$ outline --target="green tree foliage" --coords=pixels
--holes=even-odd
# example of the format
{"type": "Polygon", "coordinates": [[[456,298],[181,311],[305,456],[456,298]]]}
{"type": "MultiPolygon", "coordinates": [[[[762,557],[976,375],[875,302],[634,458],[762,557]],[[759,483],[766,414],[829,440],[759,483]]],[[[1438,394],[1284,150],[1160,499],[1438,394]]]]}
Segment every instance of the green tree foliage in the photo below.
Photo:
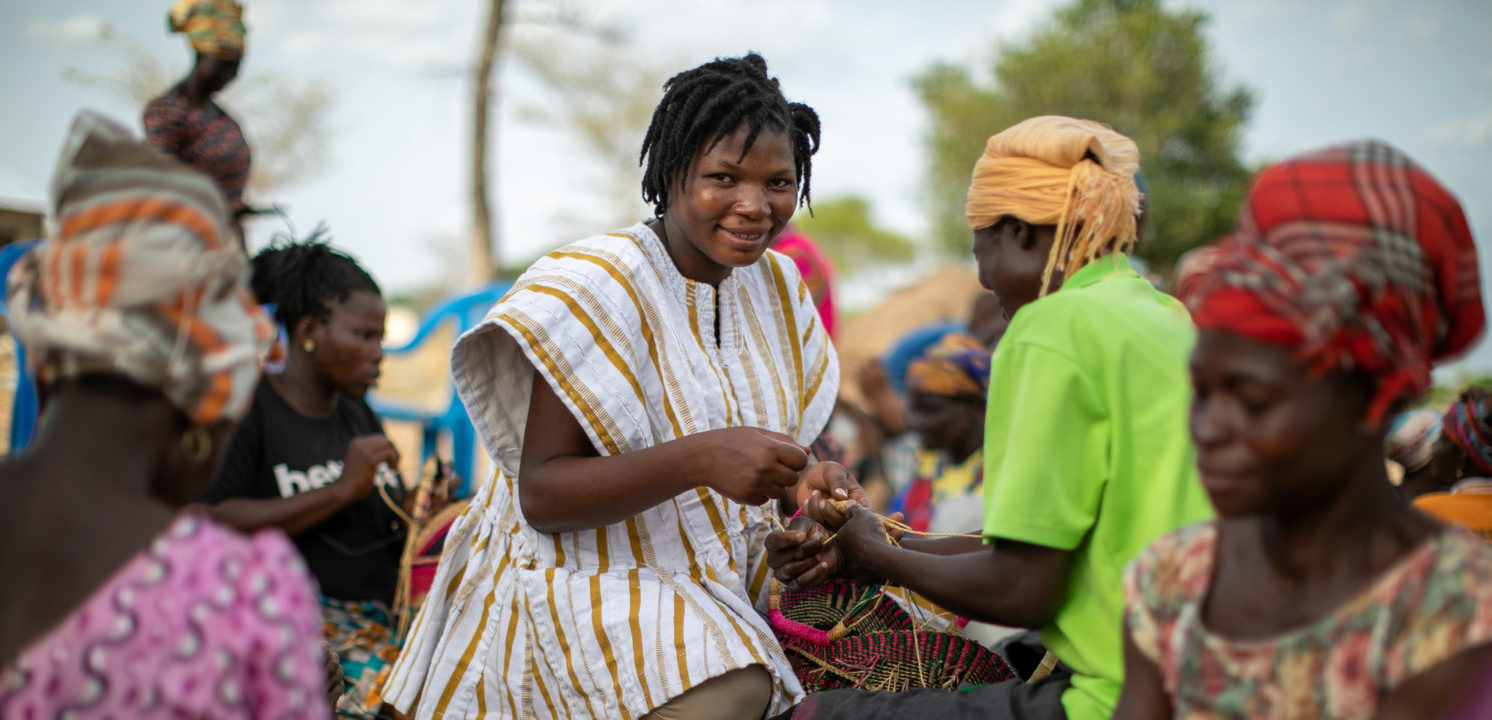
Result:
{"type": "Polygon", "coordinates": [[[997,56],[988,79],[973,77],[967,69],[944,64],[932,66],[913,81],[929,113],[929,186],[939,247],[951,253],[966,253],[970,239],[963,210],[971,171],[989,135],[1033,115],[1059,114],[1100,120],[1136,140],[1149,186],[1147,227],[1137,254],[1158,267],[1168,267],[1185,251],[1230,232],[1252,173],[1238,158],[1239,135],[1252,107],[1251,93],[1240,87],[1220,89],[1201,30],[1207,16],[1194,10],[1167,10],[1160,0],[1079,0],[1056,13],[1054,21],[1022,42],[1008,46],[997,56]]]}
{"type": "Polygon", "coordinates": [[[842,196],[814,201],[812,216],[805,210],[799,212],[793,221],[794,226],[811,238],[829,258],[838,272],[847,275],[873,264],[910,261],[914,254],[914,245],[908,238],[876,226],[871,217],[870,206],[866,199],[856,196],[842,196]]]}

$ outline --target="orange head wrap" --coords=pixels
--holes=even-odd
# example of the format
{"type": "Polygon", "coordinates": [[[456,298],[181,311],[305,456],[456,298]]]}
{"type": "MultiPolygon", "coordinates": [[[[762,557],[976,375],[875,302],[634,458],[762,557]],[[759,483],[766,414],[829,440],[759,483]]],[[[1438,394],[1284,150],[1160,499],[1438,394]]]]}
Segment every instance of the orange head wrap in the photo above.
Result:
{"type": "Polygon", "coordinates": [[[1058,233],[1043,275],[1042,294],[1048,292],[1052,275],[1057,271],[1071,271],[1108,252],[1129,250],[1135,242],[1140,193],[1133,177],[1139,169],[1139,150],[1132,140],[1095,121],[1059,116],[1039,116],[1019,123],[989,138],[985,151],[973,170],[966,212],[971,231],[991,227],[1007,214],[1034,225],[1055,225],[1058,233]]]}

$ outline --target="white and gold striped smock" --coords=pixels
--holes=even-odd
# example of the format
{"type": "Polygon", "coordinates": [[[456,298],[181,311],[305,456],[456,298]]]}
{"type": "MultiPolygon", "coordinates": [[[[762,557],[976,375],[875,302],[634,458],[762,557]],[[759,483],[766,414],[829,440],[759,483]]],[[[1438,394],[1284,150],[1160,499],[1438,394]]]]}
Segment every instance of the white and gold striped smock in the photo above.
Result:
{"type": "Polygon", "coordinates": [[[773,509],[740,505],[706,488],[687,492],[615,525],[557,535],[537,531],[524,522],[516,494],[530,386],[535,367],[570,409],[600,453],[612,456],[702,431],[732,426],[753,426],[786,433],[806,445],[824,428],[839,384],[836,356],[792,261],[772,251],[750,267],[736,269],[717,288],[682,277],[654,232],[640,223],[623,231],[584,240],[549,253],[528,270],[480,325],[458,339],[452,361],[455,383],[488,450],[500,467],[450,534],[432,590],[384,689],[386,700],[415,717],[636,718],[707,679],[752,664],[763,664],[775,678],[774,714],[803,694],[764,617],[769,573],[762,544],[773,509]]]}

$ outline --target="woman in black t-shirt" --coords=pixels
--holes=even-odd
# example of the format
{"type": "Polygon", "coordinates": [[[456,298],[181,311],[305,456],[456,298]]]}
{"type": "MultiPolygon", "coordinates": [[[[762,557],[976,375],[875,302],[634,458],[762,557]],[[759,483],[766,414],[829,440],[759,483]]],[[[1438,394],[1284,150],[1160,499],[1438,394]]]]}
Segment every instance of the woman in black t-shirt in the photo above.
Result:
{"type": "Polygon", "coordinates": [[[399,503],[406,494],[395,472],[399,455],[363,397],[379,378],[387,306],[376,283],[353,259],[321,242],[309,241],[268,249],[253,258],[253,288],[261,302],[275,305],[274,315],[289,336],[283,371],[265,375],[255,390],[251,409],[231,442],[223,469],[204,498],[214,519],[246,531],[275,526],[290,534],[319,584],[329,640],[342,659],[351,690],[339,703],[339,713],[357,711],[384,661],[391,661],[398,649],[389,647],[389,607],[395,590],[405,531],[390,503],[399,503]]]}

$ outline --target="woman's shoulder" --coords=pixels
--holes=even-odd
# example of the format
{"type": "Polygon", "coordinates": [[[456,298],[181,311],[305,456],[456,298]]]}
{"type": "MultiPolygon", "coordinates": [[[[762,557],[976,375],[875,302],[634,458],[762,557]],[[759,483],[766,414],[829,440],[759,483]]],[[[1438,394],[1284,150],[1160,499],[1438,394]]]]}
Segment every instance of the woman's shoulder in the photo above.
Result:
{"type": "Polygon", "coordinates": [[[197,562],[205,559],[225,570],[222,577],[229,581],[243,576],[244,571],[261,572],[273,577],[310,580],[309,572],[294,545],[282,531],[271,528],[244,534],[200,514],[184,512],[157,542],[155,549],[159,554],[174,556],[188,562],[197,562]],[[232,572],[225,571],[230,565],[232,572]]]}
{"type": "Polygon", "coordinates": [[[1198,600],[1205,593],[1214,563],[1217,532],[1215,521],[1208,520],[1183,527],[1160,537],[1142,550],[1126,570],[1126,585],[1149,606],[1165,606],[1198,600]]]}
{"type": "Polygon", "coordinates": [[[587,237],[562,246],[544,255],[525,275],[540,269],[551,270],[556,267],[564,267],[573,272],[592,273],[604,276],[616,271],[630,275],[646,267],[656,260],[655,255],[663,250],[656,237],[644,222],[631,226],[587,237]]]}
{"type": "Polygon", "coordinates": [[[1437,547],[1434,567],[1429,573],[1431,578],[1473,594],[1478,603],[1492,608],[1492,545],[1470,530],[1457,526],[1446,526],[1436,540],[1437,547]]]}

